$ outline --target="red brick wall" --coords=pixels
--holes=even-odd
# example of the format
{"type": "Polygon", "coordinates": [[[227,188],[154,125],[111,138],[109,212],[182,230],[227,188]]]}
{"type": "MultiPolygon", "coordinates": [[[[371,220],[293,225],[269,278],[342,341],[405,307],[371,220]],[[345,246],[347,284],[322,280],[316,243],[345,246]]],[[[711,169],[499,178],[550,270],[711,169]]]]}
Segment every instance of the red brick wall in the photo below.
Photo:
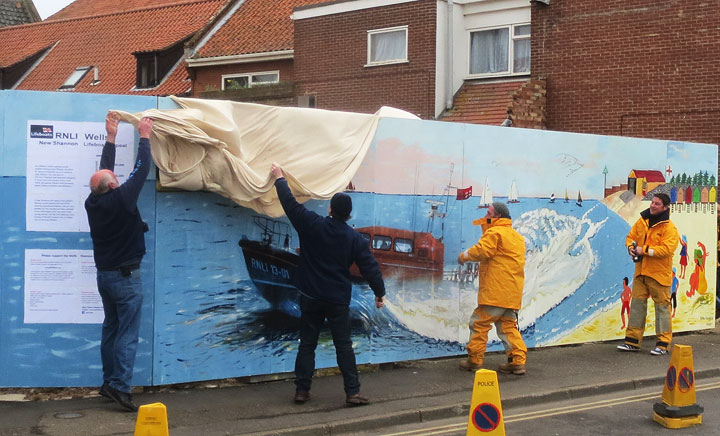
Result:
{"type": "Polygon", "coordinates": [[[313,94],[317,95],[317,108],[371,113],[386,105],[406,110],[427,119],[434,117],[436,6],[436,0],[421,0],[413,2],[295,21],[294,35],[295,65],[295,77],[298,95],[313,94]],[[367,61],[367,30],[408,25],[408,55],[409,63],[383,66],[364,67],[367,61]]]}
{"type": "Polygon", "coordinates": [[[240,64],[236,64],[187,68],[193,81],[192,96],[195,97],[213,87],[217,90],[221,89],[222,75],[272,71],[279,71],[280,81],[293,81],[293,63],[292,59],[285,60],[240,64]]]}
{"type": "Polygon", "coordinates": [[[512,100],[512,104],[510,108],[513,127],[525,128],[546,129],[545,111],[546,101],[546,85],[544,80],[531,79],[524,83],[518,90],[513,93],[512,100]]]}
{"type": "Polygon", "coordinates": [[[720,76],[720,8],[715,1],[704,2],[693,0],[603,0],[552,0],[549,5],[532,2],[532,78],[546,78],[547,86],[546,124],[548,129],[589,133],[683,140],[716,144],[720,142],[720,100],[717,89],[720,76]]]}

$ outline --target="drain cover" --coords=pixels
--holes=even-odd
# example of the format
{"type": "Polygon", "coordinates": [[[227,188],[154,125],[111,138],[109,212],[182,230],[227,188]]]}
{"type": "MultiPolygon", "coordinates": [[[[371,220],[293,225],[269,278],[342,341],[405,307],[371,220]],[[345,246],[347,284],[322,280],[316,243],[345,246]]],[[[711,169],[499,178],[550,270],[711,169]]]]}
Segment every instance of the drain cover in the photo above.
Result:
{"type": "Polygon", "coordinates": [[[80,418],[84,416],[82,413],[72,412],[62,412],[54,414],[54,417],[60,419],[73,419],[80,418]]]}

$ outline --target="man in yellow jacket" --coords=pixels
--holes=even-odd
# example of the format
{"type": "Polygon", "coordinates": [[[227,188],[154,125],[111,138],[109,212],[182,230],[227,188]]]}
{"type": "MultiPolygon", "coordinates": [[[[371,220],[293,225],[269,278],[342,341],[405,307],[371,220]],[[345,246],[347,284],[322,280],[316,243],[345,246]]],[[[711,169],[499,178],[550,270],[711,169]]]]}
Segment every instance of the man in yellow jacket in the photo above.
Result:
{"type": "Polygon", "coordinates": [[[522,236],[512,228],[512,223],[508,208],[504,203],[496,202],[489,206],[486,216],[480,222],[483,231],[482,236],[478,243],[460,254],[457,262],[461,264],[470,261],[479,262],[478,275],[479,282],[478,305],[470,319],[470,338],[466,347],[468,358],[460,362],[460,369],[474,371],[482,367],[489,331],[494,323],[498,334],[503,343],[508,357],[508,363],[500,365],[499,372],[524,375],[527,349],[517,326],[517,313],[521,306],[524,282],[525,242],[522,236]]]}
{"type": "Polygon", "coordinates": [[[626,238],[628,252],[635,262],[635,270],[632,291],[631,306],[624,344],[617,346],[618,350],[635,352],[639,351],[645,328],[647,298],[652,297],[655,307],[656,347],[649,352],[653,355],[666,355],[671,342],[672,336],[671,311],[670,312],[673,255],[679,243],[679,234],[674,224],[670,221],[669,214],[670,197],[660,192],[654,196],[649,208],[640,213],[641,217],[633,226],[626,238]]]}

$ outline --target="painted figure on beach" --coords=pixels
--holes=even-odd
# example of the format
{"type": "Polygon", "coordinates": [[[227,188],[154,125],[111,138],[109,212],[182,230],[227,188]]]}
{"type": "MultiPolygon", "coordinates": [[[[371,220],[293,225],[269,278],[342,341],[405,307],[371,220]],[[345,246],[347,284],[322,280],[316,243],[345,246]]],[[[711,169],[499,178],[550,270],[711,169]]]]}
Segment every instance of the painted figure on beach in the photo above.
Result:
{"type": "Polygon", "coordinates": [[[685,278],[687,263],[688,265],[688,257],[687,240],[686,235],[683,234],[680,241],[681,246],[680,257],[680,264],[681,268],[680,271],[679,278],[685,278]]]}
{"type": "Polygon", "coordinates": [[[623,291],[620,298],[622,303],[621,314],[622,325],[621,329],[625,329],[626,324],[626,320],[625,316],[629,314],[630,308],[630,304],[632,291],[628,284],[628,277],[623,277],[623,291]]]}
{"type": "Polygon", "coordinates": [[[696,243],[700,248],[694,250],[693,261],[694,259],[695,268],[689,280],[690,288],[685,294],[689,297],[693,297],[696,291],[701,295],[705,294],[708,288],[705,273],[705,261],[708,255],[705,245],[701,242],[696,243]]]}
{"type": "Polygon", "coordinates": [[[673,268],[672,271],[671,297],[672,313],[672,317],[674,318],[676,313],[677,303],[677,297],[676,293],[679,286],[679,281],[676,275],[676,268],[673,268]]]}

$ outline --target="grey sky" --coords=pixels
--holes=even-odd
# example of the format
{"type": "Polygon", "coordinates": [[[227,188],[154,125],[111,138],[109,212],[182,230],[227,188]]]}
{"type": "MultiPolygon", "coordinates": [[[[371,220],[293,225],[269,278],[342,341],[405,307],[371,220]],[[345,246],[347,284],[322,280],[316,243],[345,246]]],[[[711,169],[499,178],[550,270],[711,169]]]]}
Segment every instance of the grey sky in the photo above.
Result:
{"type": "Polygon", "coordinates": [[[43,20],[66,6],[74,0],[34,0],[33,2],[40,16],[43,20]]]}

